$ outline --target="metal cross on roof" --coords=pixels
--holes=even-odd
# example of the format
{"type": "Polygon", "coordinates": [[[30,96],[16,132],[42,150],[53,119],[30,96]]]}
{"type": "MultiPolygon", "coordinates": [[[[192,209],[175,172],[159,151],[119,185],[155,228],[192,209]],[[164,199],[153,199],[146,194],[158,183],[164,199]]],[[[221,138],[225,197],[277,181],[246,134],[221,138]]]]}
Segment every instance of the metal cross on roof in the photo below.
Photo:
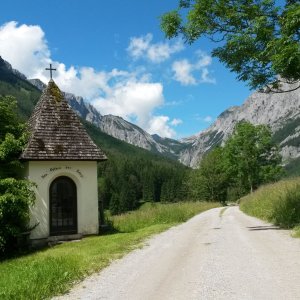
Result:
{"type": "Polygon", "coordinates": [[[50,79],[52,79],[52,71],[56,71],[56,68],[52,68],[52,64],[50,64],[50,68],[46,68],[45,70],[49,70],[50,72],[50,79]]]}

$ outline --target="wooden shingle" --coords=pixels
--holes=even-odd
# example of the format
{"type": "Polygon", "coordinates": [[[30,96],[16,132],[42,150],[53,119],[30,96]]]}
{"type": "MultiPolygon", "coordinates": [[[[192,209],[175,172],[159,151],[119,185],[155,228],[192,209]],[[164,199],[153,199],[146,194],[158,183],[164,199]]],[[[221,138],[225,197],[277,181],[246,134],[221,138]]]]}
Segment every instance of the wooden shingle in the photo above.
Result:
{"type": "Polygon", "coordinates": [[[51,78],[48,84],[34,110],[29,122],[30,138],[27,146],[21,156],[21,160],[94,160],[99,161],[107,159],[104,153],[95,144],[91,139],[75,113],[70,106],[60,90],[51,78]]]}

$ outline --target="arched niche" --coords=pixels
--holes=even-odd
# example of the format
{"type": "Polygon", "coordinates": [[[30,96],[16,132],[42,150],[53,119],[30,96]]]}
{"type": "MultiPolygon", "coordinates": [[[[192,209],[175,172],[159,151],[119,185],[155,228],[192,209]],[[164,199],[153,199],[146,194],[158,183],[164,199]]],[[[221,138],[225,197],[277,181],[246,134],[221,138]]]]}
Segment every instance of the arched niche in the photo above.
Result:
{"type": "Polygon", "coordinates": [[[60,176],[55,178],[50,185],[49,192],[50,218],[49,222],[50,226],[50,236],[63,235],[76,234],[78,230],[77,207],[77,188],[75,183],[70,177],[64,176],[60,176]]]}

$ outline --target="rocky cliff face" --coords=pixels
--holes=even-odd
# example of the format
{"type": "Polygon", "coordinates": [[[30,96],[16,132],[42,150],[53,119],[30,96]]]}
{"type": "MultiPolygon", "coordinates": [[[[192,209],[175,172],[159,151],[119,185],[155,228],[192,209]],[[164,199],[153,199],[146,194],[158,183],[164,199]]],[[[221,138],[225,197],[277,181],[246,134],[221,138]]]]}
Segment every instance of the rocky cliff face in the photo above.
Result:
{"type": "Polygon", "coordinates": [[[182,140],[190,146],[180,153],[180,161],[185,164],[194,167],[198,164],[204,154],[216,145],[223,144],[233,131],[234,127],[238,122],[243,120],[248,121],[256,125],[261,124],[269,125],[274,135],[274,139],[282,148],[281,153],[286,162],[291,159],[296,158],[300,156],[300,89],[286,93],[272,93],[268,94],[256,92],[249,97],[242,106],[232,107],[223,112],[211,126],[206,130],[195,136],[182,140]]]}
{"type": "Polygon", "coordinates": [[[154,140],[152,136],[142,129],[135,125],[123,119],[123,118],[111,115],[103,116],[101,124],[99,124],[99,128],[104,132],[114,137],[150,151],[157,152],[161,153],[168,152],[168,148],[154,140]]]}

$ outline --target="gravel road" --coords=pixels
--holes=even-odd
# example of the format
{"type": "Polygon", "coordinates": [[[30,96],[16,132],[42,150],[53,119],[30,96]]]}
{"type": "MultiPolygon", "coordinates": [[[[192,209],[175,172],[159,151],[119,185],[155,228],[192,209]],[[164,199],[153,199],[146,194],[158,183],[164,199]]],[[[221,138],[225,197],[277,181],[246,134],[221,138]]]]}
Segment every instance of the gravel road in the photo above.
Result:
{"type": "Polygon", "coordinates": [[[289,236],[289,231],[281,230],[269,224],[243,214],[238,207],[230,207],[220,216],[220,208],[210,210],[195,217],[183,224],[173,228],[148,240],[145,247],[134,251],[123,258],[115,262],[98,274],[93,275],[72,289],[70,293],[55,299],[89,299],[148,300],[230,299],[272,300],[283,299],[300,299],[300,239],[294,239],[289,236]]]}

